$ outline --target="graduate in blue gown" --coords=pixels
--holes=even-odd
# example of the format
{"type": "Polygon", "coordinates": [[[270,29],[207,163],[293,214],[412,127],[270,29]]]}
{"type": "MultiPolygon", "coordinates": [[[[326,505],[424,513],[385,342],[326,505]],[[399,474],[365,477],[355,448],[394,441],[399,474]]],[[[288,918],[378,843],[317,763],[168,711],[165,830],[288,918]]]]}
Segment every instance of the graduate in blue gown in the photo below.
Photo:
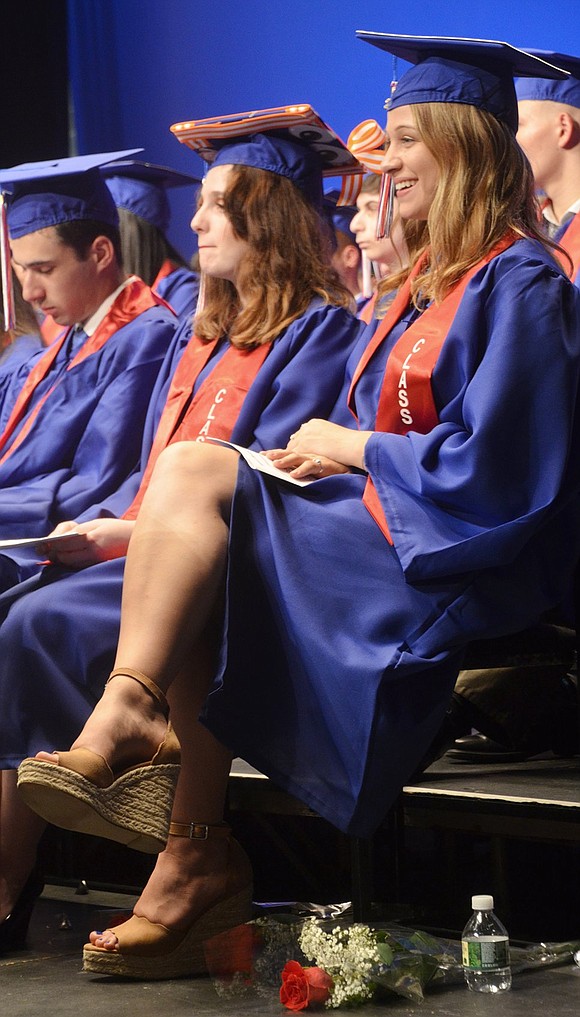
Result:
{"type": "MultiPolygon", "coordinates": [[[[442,751],[457,739],[449,757],[463,762],[489,763],[521,760],[551,751],[564,756],[574,755],[578,751],[577,688],[566,664],[529,663],[493,668],[471,668],[460,671],[453,699],[439,742],[442,751]]],[[[542,219],[546,233],[563,249],[559,256],[564,269],[576,285],[580,288],[580,57],[540,49],[529,51],[568,70],[571,75],[562,81],[537,77],[520,78],[516,83],[519,119],[517,140],[530,161],[536,186],[541,194],[542,219]]],[[[562,624],[569,622],[569,612],[562,612],[562,624]]]]}
{"type": "MultiPolygon", "coordinates": [[[[118,636],[124,553],[154,461],[168,443],[225,438],[262,450],[283,443],[302,420],[314,414],[328,417],[344,385],[345,363],[363,329],[349,309],[350,296],[328,264],[327,235],[320,215],[321,163],[315,149],[291,138],[285,130],[282,137],[259,134],[219,152],[221,162],[210,171],[193,227],[198,231],[207,269],[205,311],[196,318],[194,336],[188,323],[180,328],[158,376],[144,430],[140,470],[100,504],[96,518],[82,516],[56,530],[78,529],[81,535],[55,557],[81,571],[51,565],[44,570],[33,593],[28,580],[0,598],[6,620],[0,631],[6,668],[0,677],[0,697],[6,708],[0,738],[3,766],[17,766],[22,758],[51,742],[73,741],[101,693],[113,660],[118,636]],[[237,262],[246,269],[251,298],[241,312],[233,280],[237,262]],[[297,243],[289,252],[285,226],[291,220],[297,243]],[[23,626],[38,633],[26,647],[23,626]],[[236,169],[237,177],[231,185],[227,176],[236,169]],[[268,308],[264,295],[269,289],[272,298],[268,308]],[[238,232],[233,234],[229,222],[235,220],[238,232]],[[268,173],[259,168],[266,159],[268,173]],[[16,671],[23,679],[13,684],[16,671]],[[222,181],[216,192],[214,178],[222,181]]],[[[5,868],[12,852],[4,840],[3,820],[19,830],[17,855],[12,862],[22,876],[39,832],[28,809],[16,815],[5,805],[0,826],[0,851],[5,868]]],[[[13,782],[4,771],[1,792],[8,801],[13,782]]],[[[346,164],[356,170],[356,160],[340,145],[346,164]]]]}
{"type": "Polygon", "coordinates": [[[84,953],[87,970],[129,975],[199,972],[201,940],[239,915],[238,901],[248,890],[248,873],[238,855],[225,849],[221,819],[232,751],[243,756],[343,830],[365,836],[375,830],[435,734],[448,703],[466,642],[520,628],[565,594],[578,557],[580,328],[580,298],[540,234],[530,169],[515,141],[517,111],[512,73],[560,73],[501,43],[372,36],[371,41],[417,64],[402,77],[390,101],[384,169],[395,186],[410,255],[410,267],[383,284],[399,290],[383,319],[368,329],[352,377],[349,404],[359,426],[350,429],[322,419],[307,420],[270,459],[295,480],[312,479],[305,488],[251,469],[228,449],[178,442],[158,458],[132,537],[125,569],[120,633],[114,669],[105,692],[69,753],[45,753],[20,765],[19,790],[38,813],[65,826],[138,843],[163,809],[151,810],[151,797],[176,758],[164,691],[183,753],[166,846],[129,923],[91,936],[84,953]],[[223,621],[217,669],[211,651],[215,620],[223,621]]]}
{"type": "MultiPolygon", "coordinates": [[[[138,277],[126,275],[122,267],[117,210],[98,168],[108,157],[100,155],[51,163],[30,164],[0,171],[0,183],[8,193],[8,225],[13,265],[26,300],[64,326],[62,338],[24,363],[13,377],[13,405],[5,409],[5,426],[0,435],[0,538],[45,536],[60,521],[73,518],[112,493],[137,467],[146,412],[156,377],[177,328],[177,317],[138,277]]],[[[6,589],[30,567],[15,554],[0,560],[0,582],[6,589]]]]}
{"type": "Polygon", "coordinates": [[[332,257],[332,263],[343,283],[353,295],[357,312],[361,303],[361,254],[356,242],[356,238],[350,227],[351,222],[357,211],[354,205],[342,206],[336,204],[340,197],[340,192],[336,188],[325,192],[324,199],[325,210],[332,233],[334,250],[332,257]]]}
{"type": "Polygon", "coordinates": [[[558,64],[570,73],[566,80],[547,81],[540,78],[525,78],[516,82],[519,112],[518,141],[529,158],[537,187],[542,193],[542,211],[544,223],[550,236],[560,244],[571,260],[562,259],[564,266],[577,286],[580,286],[580,124],[580,57],[551,51],[531,50],[535,55],[558,64]]]}
{"type": "Polygon", "coordinates": [[[198,178],[161,166],[135,160],[121,160],[104,166],[101,171],[113,196],[119,213],[122,248],[125,266],[149,284],[156,293],[168,302],[181,320],[191,319],[196,307],[199,290],[199,279],[197,273],[191,270],[184,259],[173,247],[167,237],[170,224],[171,211],[167,191],[173,188],[189,186],[192,193],[191,205],[194,205],[195,189],[200,183],[198,178]]]}

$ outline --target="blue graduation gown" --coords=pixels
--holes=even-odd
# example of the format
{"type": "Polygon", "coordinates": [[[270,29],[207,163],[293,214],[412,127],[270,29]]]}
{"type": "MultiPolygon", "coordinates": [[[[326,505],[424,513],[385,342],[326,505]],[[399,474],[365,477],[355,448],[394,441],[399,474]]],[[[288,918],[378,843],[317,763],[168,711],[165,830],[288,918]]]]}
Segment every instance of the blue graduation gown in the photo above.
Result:
{"type": "MultiPolygon", "coordinates": [[[[178,325],[177,318],[164,306],[155,306],[144,311],[115,332],[102,347],[68,370],[69,355],[64,346],[52,369],[36,388],[28,413],[51,387],[56,386],[41,408],[34,426],[27,436],[0,465],[0,538],[37,536],[47,533],[60,521],[75,518],[116,490],[138,463],[145,417],[156,378],[178,325]]],[[[0,581],[4,587],[15,580],[4,560],[0,581]]],[[[28,556],[10,551],[11,561],[25,562],[28,556]]]]}
{"type": "Polygon", "coordinates": [[[189,320],[193,317],[197,304],[199,292],[199,276],[189,268],[180,266],[163,279],[156,285],[155,292],[170,304],[180,320],[189,320]]]}
{"type": "Polygon", "coordinates": [[[2,351],[0,355],[0,434],[2,433],[9,417],[12,407],[34,361],[34,355],[43,351],[43,344],[40,336],[31,334],[17,337],[13,343],[2,351]]]}
{"type": "Polygon", "coordinates": [[[25,361],[35,353],[44,348],[42,341],[39,335],[31,334],[24,334],[16,337],[13,342],[4,348],[0,354],[0,377],[15,370],[25,361]]]}
{"type": "MultiPolygon", "coordinates": [[[[377,489],[394,541],[391,547],[361,501],[366,478],[355,473],[323,479],[302,490],[256,473],[241,463],[231,525],[225,639],[216,684],[206,703],[205,722],[221,741],[341,829],[364,837],[374,830],[417,765],[439,727],[454,684],[463,648],[469,641],[521,629],[566,595],[579,554],[580,450],[577,407],[580,372],[580,295],[540,246],[530,241],[519,241],[478,272],[467,288],[431,376],[440,422],[427,434],[374,433],[367,445],[364,461],[377,489]]],[[[374,357],[355,392],[361,429],[373,429],[381,376],[374,357]]]]}
{"type": "Polygon", "coordinates": [[[184,320],[179,325],[172,340],[155,379],[142,431],[140,455],[133,471],[112,493],[98,503],[93,504],[84,511],[76,516],[77,521],[88,521],[96,518],[113,517],[119,518],[132,503],[139,489],[142,473],[146,467],[149,454],[171,382],[177,366],[192,334],[192,320],[184,320]]]}
{"type": "MultiPolygon", "coordinates": [[[[116,559],[73,573],[51,565],[43,570],[40,588],[30,591],[30,584],[24,583],[0,597],[0,608],[8,613],[0,629],[0,768],[11,768],[41,748],[71,745],[100,695],[113,662],[118,636],[124,559],[116,559]]],[[[305,418],[329,415],[344,381],[345,362],[363,327],[348,311],[316,302],[277,339],[248,392],[232,434],[232,441],[259,449],[282,446],[305,418]]],[[[142,465],[147,461],[155,427],[164,404],[170,371],[163,367],[144,432],[142,465]]],[[[108,499],[101,508],[120,514],[130,503],[133,495],[125,489],[122,497],[108,499]]],[[[184,348],[185,330],[177,334],[167,360],[175,364],[184,348]]]]}

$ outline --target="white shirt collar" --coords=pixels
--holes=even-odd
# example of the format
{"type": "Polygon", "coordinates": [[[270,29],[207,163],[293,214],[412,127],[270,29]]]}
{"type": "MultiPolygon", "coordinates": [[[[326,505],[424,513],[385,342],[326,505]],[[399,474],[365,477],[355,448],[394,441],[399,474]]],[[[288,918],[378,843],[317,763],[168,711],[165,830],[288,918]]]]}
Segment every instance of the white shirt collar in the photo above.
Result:
{"type": "Polygon", "coordinates": [[[543,210],[543,216],[550,224],[556,227],[561,227],[567,224],[570,219],[580,211],[580,197],[564,213],[559,221],[555,217],[551,203],[547,203],[543,210]]]}

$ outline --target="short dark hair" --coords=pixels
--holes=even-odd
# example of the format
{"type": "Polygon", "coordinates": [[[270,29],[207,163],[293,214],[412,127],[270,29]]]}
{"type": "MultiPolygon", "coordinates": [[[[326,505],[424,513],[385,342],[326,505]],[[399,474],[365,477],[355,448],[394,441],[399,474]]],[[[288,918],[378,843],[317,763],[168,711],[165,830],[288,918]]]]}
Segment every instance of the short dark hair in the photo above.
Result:
{"type": "Polygon", "coordinates": [[[110,240],[113,246],[116,259],[119,267],[123,268],[123,261],[120,232],[118,227],[92,220],[75,220],[68,222],[62,223],[55,226],[56,233],[60,241],[73,249],[78,260],[83,261],[88,257],[88,250],[95,239],[99,236],[105,236],[110,240]]]}

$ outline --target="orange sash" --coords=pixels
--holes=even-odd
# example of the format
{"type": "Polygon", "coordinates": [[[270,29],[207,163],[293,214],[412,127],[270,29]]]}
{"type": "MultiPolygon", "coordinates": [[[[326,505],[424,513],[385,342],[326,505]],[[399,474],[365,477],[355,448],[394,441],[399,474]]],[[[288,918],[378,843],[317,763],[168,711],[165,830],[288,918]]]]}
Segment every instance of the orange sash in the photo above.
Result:
{"type": "MultiPolygon", "coordinates": [[[[395,344],[388,358],[376,415],[376,430],[404,435],[410,430],[426,435],[439,421],[431,387],[431,375],[468,284],[482,267],[515,242],[515,236],[509,235],[501,241],[482,259],[466,273],[440,304],[432,304],[405,331],[395,344]]],[[[349,404],[353,410],[354,388],[370,359],[408,306],[410,298],[410,283],[420,271],[428,254],[424,255],[406,280],[362,357],[354,376],[349,395],[349,404]]],[[[363,497],[363,502],[388,540],[392,543],[383,507],[369,475],[363,497]]]]}
{"type": "Polygon", "coordinates": [[[208,361],[218,340],[206,344],[193,335],[180,360],[171,384],[142,480],[134,501],[123,515],[124,519],[135,519],[137,515],[157,459],[163,449],[176,441],[204,441],[208,436],[229,440],[246,396],[271,348],[269,342],[246,352],[231,345],[202,383],[196,394],[191,398],[196,379],[208,361]]]}
{"type": "Polygon", "coordinates": [[[50,345],[54,340],[60,336],[65,328],[66,326],[58,325],[50,315],[46,315],[40,326],[40,330],[43,343],[46,346],[50,345]]]}
{"type": "Polygon", "coordinates": [[[558,242],[562,248],[566,251],[572,260],[572,270],[569,274],[569,268],[566,264],[564,268],[573,282],[580,271],[580,213],[576,213],[558,242]]]}
{"type": "Polygon", "coordinates": [[[178,268],[177,264],[170,259],[166,259],[161,266],[157,275],[151,286],[152,290],[156,291],[159,283],[173,273],[178,268]]]}
{"type": "MultiPolygon", "coordinates": [[[[168,307],[165,301],[154,293],[142,280],[135,278],[118,295],[113,304],[91,337],[84,342],[66,368],[67,372],[97,351],[122,327],[149,308],[159,305],[168,307]]],[[[25,416],[32,396],[38,385],[47,375],[61,349],[70,336],[71,329],[67,329],[61,337],[49,347],[30,373],[16,401],[3,433],[0,437],[0,451],[5,447],[16,428],[25,416]]],[[[0,464],[19,446],[31,430],[43,405],[55,389],[57,381],[34,407],[12,445],[0,460],[0,464]]]]}

